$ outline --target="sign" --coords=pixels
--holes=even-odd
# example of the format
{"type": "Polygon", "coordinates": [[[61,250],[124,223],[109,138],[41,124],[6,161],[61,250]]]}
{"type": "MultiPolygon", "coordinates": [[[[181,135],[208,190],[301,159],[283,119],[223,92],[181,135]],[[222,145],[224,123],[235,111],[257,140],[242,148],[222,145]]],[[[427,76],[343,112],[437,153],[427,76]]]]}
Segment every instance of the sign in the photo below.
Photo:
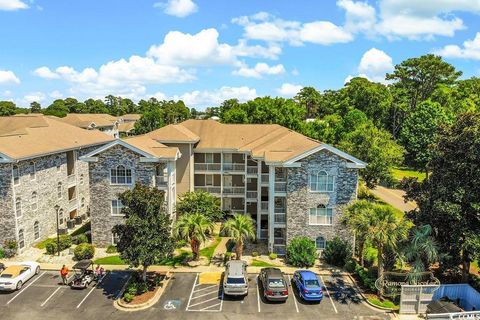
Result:
{"type": "Polygon", "coordinates": [[[434,291],[438,289],[440,285],[440,281],[434,276],[432,272],[384,272],[383,278],[378,278],[375,282],[375,286],[379,291],[383,291],[383,296],[395,296],[400,294],[402,285],[433,285],[435,286],[433,290],[434,291]]]}
{"type": "Polygon", "coordinates": [[[176,310],[180,307],[181,303],[181,301],[179,300],[167,300],[164,304],[163,306],[164,310],[176,310]]]}

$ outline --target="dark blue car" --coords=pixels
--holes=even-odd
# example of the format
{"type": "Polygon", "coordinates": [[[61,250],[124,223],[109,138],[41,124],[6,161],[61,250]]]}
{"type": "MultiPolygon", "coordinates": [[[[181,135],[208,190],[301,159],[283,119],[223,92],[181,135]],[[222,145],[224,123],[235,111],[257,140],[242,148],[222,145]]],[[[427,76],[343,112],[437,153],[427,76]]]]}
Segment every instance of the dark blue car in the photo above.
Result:
{"type": "Polygon", "coordinates": [[[306,270],[297,270],[293,276],[293,280],[298,290],[299,294],[304,300],[309,301],[316,301],[320,302],[323,298],[322,284],[316,274],[310,271],[306,270]]]}

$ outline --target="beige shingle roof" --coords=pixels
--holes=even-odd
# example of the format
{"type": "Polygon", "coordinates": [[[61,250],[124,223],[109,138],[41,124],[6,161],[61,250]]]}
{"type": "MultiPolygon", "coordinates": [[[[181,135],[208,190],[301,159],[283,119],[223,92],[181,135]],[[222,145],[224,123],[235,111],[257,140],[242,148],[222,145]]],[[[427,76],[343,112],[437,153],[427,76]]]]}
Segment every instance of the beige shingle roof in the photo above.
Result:
{"type": "Polygon", "coordinates": [[[169,147],[145,135],[131,137],[123,139],[123,141],[134,147],[155,157],[162,158],[175,158],[178,152],[178,148],[174,147],[169,147]]]}
{"type": "Polygon", "coordinates": [[[29,114],[6,117],[0,117],[0,153],[1,153],[12,159],[17,160],[68,150],[105,143],[113,140],[111,137],[99,131],[89,131],[81,129],[63,122],[55,117],[50,117],[37,114],[29,114]]]}
{"type": "Polygon", "coordinates": [[[119,132],[123,132],[127,133],[134,129],[135,123],[134,121],[130,121],[132,122],[127,122],[119,124],[118,126],[118,130],[119,132]]]}
{"type": "Polygon", "coordinates": [[[153,139],[157,140],[161,142],[166,141],[175,142],[194,143],[199,141],[200,137],[182,125],[183,124],[174,124],[163,127],[146,134],[153,139]]]}
{"type": "Polygon", "coordinates": [[[64,117],[58,119],[64,122],[81,128],[89,128],[93,125],[96,127],[104,127],[113,126],[117,122],[117,118],[108,114],[75,114],[71,113],[64,117]]]}

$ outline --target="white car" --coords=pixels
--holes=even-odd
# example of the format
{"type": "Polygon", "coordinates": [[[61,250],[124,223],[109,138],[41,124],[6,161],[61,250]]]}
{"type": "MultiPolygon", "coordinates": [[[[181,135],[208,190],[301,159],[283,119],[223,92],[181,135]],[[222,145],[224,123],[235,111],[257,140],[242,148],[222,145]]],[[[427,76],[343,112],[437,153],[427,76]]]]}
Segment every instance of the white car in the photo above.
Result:
{"type": "Polygon", "coordinates": [[[0,273],[0,291],[9,291],[20,290],[25,283],[34,276],[40,272],[40,267],[38,263],[34,262],[24,262],[9,266],[4,270],[0,273]]]}

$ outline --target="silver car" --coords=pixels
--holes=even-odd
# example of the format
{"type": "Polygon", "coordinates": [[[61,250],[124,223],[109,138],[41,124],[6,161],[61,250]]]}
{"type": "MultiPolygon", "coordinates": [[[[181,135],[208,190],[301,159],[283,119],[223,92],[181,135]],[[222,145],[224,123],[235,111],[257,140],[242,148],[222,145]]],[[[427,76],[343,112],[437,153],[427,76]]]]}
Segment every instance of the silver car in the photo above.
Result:
{"type": "Polygon", "coordinates": [[[248,294],[248,280],[246,268],[247,266],[246,262],[241,260],[234,260],[227,262],[223,281],[223,290],[225,295],[239,296],[248,294]]]}

